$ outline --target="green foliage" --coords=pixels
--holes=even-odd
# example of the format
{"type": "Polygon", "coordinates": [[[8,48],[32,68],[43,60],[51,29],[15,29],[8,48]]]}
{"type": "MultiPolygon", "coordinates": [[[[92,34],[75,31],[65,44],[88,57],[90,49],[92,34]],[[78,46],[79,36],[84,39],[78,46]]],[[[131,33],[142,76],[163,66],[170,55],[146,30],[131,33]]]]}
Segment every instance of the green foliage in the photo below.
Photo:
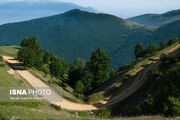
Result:
{"type": "Polygon", "coordinates": [[[41,68],[44,73],[46,74],[50,73],[50,69],[48,64],[43,64],[42,68],[41,68]]]}
{"type": "Polygon", "coordinates": [[[103,110],[99,110],[93,111],[96,115],[102,117],[103,118],[107,118],[111,116],[111,110],[107,109],[101,109],[103,110]]]}
{"type": "Polygon", "coordinates": [[[18,55],[18,59],[22,61],[22,63],[23,61],[25,65],[29,67],[36,67],[39,71],[41,68],[43,63],[42,59],[42,55],[40,51],[41,50],[36,49],[38,50],[34,49],[32,49],[27,47],[23,47],[19,50],[18,55]]]}
{"type": "Polygon", "coordinates": [[[0,54],[0,60],[2,63],[3,59],[3,58],[0,54]]]}
{"type": "Polygon", "coordinates": [[[23,62],[24,62],[25,65],[29,67],[35,67],[39,70],[40,70],[43,64],[42,58],[42,54],[40,49],[40,45],[36,37],[28,37],[30,38],[26,38],[22,40],[21,45],[21,49],[19,51],[17,56],[18,56],[17,58],[23,62]]]}
{"type": "Polygon", "coordinates": [[[53,104],[51,104],[49,105],[57,111],[61,111],[61,107],[53,104]]]}
{"type": "Polygon", "coordinates": [[[164,40],[160,42],[160,49],[163,49],[167,47],[168,45],[167,41],[164,40]]]}
{"type": "Polygon", "coordinates": [[[30,37],[28,38],[24,38],[21,43],[21,47],[27,47],[33,49],[40,49],[40,45],[36,37],[30,37]]]}
{"type": "Polygon", "coordinates": [[[75,69],[77,68],[81,69],[85,68],[86,64],[84,60],[79,58],[74,61],[74,65],[75,69]]]}
{"type": "Polygon", "coordinates": [[[104,95],[104,93],[102,92],[98,92],[100,93],[96,93],[88,97],[88,103],[90,104],[95,102],[99,100],[101,100],[105,98],[104,95]]]}
{"type": "Polygon", "coordinates": [[[144,45],[142,43],[138,43],[137,45],[136,43],[135,50],[135,54],[136,58],[141,57],[145,56],[144,55],[145,49],[144,50],[144,45]]]}
{"type": "Polygon", "coordinates": [[[159,43],[162,39],[165,40],[170,38],[173,34],[179,37],[179,34],[177,33],[174,34],[174,30],[178,32],[177,28],[172,30],[168,29],[169,34],[166,34],[166,31],[160,34],[158,30],[156,36],[154,28],[140,25],[136,24],[111,15],[103,14],[98,14],[86,12],[78,10],[73,10],[66,13],[54,16],[23,22],[12,24],[7,24],[0,27],[0,35],[1,39],[0,44],[7,44],[5,43],[14,44],[20,44],[20,40],[27,36],[33,35],[38,37],[42,47],[72,63],[76,58],[82,58],[88,61],[92,52],[99,47],[103,48],[110,56],[112,59],[112,68],[117,68],[122,65],[130,63],[134,58],[134,47],[136,43],[141,42],[147,46],[152,43],[159,43]]]}
{"type": "Polygon", "coordinates": [[[93,89],[93,81],[94,79],[95,81],[94,76],[91,72],[85,72],[82,77],[81,80],[85,86],[85,91],[83,92],[87,92],[93,89]]]}
{"type": "Polygon", "coordinates": [[[8,56],[17,57],[17,54],[20,48],[19,46],[0,46],[0,55],[4,55],[8,56]]]}
{"type": "Polygon", "coordinates": [[[61,78],[63,74],[63,66],[61,60],[59,59],[55,56],[51,58],[51,61],[49,65],[50,69],[50,73],[54,76],[58,78],[61,78]]]}
{"type": "Polygon", "coordinates": [[[157,45],[153,43],[154,44],[152,44],[146,49],[146,53],[150,55],[158,50],[158,46],[157,45]]]}
{"type": "Polygon", "coordinates": [[[171,38],[168,42],[168,45],[172,45],[174,43],[178,41],[178,38],[176,37],[171,38]]]}
{"type": "Polygon", "coordinates": [[[67,79],[68,77],[67,75],[68,71],[67,67],[68,69],[69,64],[62,59],[57,57],[58,56],[53,55],[49,52],[42,49],[41,48],[39,43],[37,39],[38,38],[33,37],[27,38],[23,39],[21,45],[22,45],[21,48],[18,53],[17,58],[21,61],[27,66],[29,67],[33,67],[44,72],[46,74],[51,74],[51,75],[60,79],[67,79]]]}
{"type": "Polygon", "coordinates": [[[92,53],[91,59],[87,64],[87,66],[91,73],[92,72],[94,76],[94,78],[95,80],[93,82],[94,86],[97,86],[103,83],[109,78],[110,66],[111,59],[100,47],[97,51],[92,53]]]}
{"type": "Polygon", "coordinates": [[[149,71],[148,80],[152,82],[151,83],[149,86],[147,94],[146,92],[147,96],[144,99],[139,105],[135,107],[134,111],[131,112],[131,114],[151,114],[149,115],[156,114],[160,114],[168,116],[176,116],[180,115],[180,100],[179,102],[180,94],[180,67],[178,64],[180,60],[180,49],[178,49],[178,50],[171,54],[166,55],[166,54],[161,55],[160,59],[161,61],[161,65],[157,66],[158,67],[152,69],[149,71]]]}
{"type": "Polygon", "coordinates": [[[174,54],[170,55],[162,54],[160,58],[161,58],[162,63],[162,67],[164,65],[166,65],[166,66],[171,64],[176,63],[180,60],[180,50],[176,51],[174,54]]]}
{"type": "Polygon", "coordinates": [[[136,22],[140,24],[143,24],[153,26],[159,26],[170,23],[176,21],[180,20],[179,16],[180,12],[180,10],[173,10],[166,13],[160,14],[146,14],[135,17],[129,18],[130,21],[132,21],[136,22]]]}
{"type": "Polygon", "coordinates": [[[44,64],[49,64],[51,56],[50,52],[49,51],[45,51],[43,56],[43,60],[44,64]]]}
{"type": "Polygon", "coordinates": [[[170,103],[170,108],[169,108],[172,115],[175,116],[179,116],[180,114],[180,97],[178,98],[173,97],[169,97],[168,99],[170,103]]]}
{"type": "Polygon", "coordinates": [[[86,65],[85,66],[85,61],[82,59],[77,59],[73,62],[75,63],[71,66],[69,73],[69,83],[73,86],[75,85],[75,81],[76,82],[82,78],[84,73],[84,69],[86,65]]]}
{"type": "Polygon", "coordinates": [[[45,103],[34,101],[36,102],[4,102],[0,103],[0,105],[13,106],[22,106],[30,108],[38,108],[39,106],[44,104],[45,103]]]}
{"type": "Polygon", "coordinates": [[[85,87],[83,83],[82,84],[82,80],[81,82],[80,80],[76,82],[75,85],[75,92],[78,93],[83,94],[85,87]]]}

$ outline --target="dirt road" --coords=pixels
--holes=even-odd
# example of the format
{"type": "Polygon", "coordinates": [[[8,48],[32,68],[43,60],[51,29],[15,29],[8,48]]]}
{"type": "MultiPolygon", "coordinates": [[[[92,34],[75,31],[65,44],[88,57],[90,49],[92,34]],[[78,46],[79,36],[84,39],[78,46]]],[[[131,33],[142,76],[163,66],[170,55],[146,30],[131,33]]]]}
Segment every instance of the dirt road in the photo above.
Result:
{"type": "MultiPolygon", "coordinates": [[[[65,99],[64,99],[60,96],[54,92],[53,95],[53,96],[58,98],[61,101],[59,102],[54,102],[50,101],[47,97],[46,100],[52,104],[54,104],[60,106],[62,107],[60,108],[71,110],[85,111],[90,110],[94,110],[98,109],[94,106],[93,105],[81,104],[71,102],[65,99]]],[[[50,89],[52,89],[49,86],[44,83],[39,79],[34,76],[27,70],[14,70],[19,74],[26,80],[27,80],[28,83],[34,87],[44,87],[50,89]]],[[[7,56],[3,56],[4,61],[6,61],[8,63],[13,64],[17,64],[21,63],[21,62],[12,57],[7,56]]]]}
{"type": "MultiPolygon", "coordinates": [[[[137,73],[133,75],[136,76],[130,81],[134,81],[133,82],[129,84],[124,87],[123,87],[121,91],[119,91],[119,93],[113,96],[112,96],[107,100],[106,101],[105,99],[105,104],[102,103],[104,102],[102,99],[99,103],[98,101],[97,104],[103,104],[98,107],[106,107],[104,108],[111,106],[116,103],[121,101],[125,99],[134,93],[142,86],[143,86],[147,79],[147,75],[150,69],[154,67],[154,66],[158,66],[160,64],[160,60],[159,59],[161,58],[157,57],[159,58],[155,58],[157,59],[155,60],[150,61],[147,65],[148,66],[144,68],[144,67],[136,72],[137,73]],[[103,102],[101,102],[102,100],[103,102]]],[[[169,54],[175,51],[180,48],[180,44],[177,45],[166,52],[166,54],[169,54]]],[[[112,84],[107,90],[111,88],[114,85],[112,84]]]]}

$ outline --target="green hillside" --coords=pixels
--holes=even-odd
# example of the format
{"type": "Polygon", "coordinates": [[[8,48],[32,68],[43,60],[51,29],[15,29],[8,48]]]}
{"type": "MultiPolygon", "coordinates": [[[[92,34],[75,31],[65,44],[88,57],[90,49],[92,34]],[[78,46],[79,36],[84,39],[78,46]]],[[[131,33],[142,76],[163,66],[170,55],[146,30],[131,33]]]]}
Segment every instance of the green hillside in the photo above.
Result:
{"type": "MultiPolygon", "coordinates": [[[[86,60],[86,61],[90,58],[90,54],[100,47],[104,49],[109,54],[112,59],[111,68],[117,68],[122,65],[129,63],[134,59],[134,46],[139,42],[143,43],[147,46],[152,43],[158,43],[163,40],[167,40],[174,36],[180,37],[179,33],[174,31],[179,31],[179,27],[173,26],[173,29],[170,28],[166,29],[166,25],[157,29],[156,27],[145,26],[136,24],[108,14],[98,14],[86,12],[78,10],[73,10],[68,12],[54,16],[43,18],[17,23],[7,24],[0,26],[0,45],[4,45],[8,44],[13,45],[19,45],[21,41],[24,37],[35,36],[40,40],[42,47],[59,56],[70,62],[74,61],[77,58],[82,58],[86,60]],[[163,36],[168,32],[169,32],[168,36],[163,36]],[[161,33],[161,29],[166,31],[162,31],[161,33]]],[[[179,20],[176,24],[180,24],[179,20]]]]}
{"type": "Polygon", "coordinates": [[[170,54],[166,55],[166,54],[161,55],[159,64],[157,64],[151,68],[148,72],[147,76],[144,77],[144,79],[147,79],[143,86],[132,95],[115,105],[114,104],[113,110],[115,114],[120,114],[118,113],[129,115],[144,115],[144,114],[148,115],[152,115],[159,114],[167,116],[179,116],[180,114],[180,101],[179,99],[180,95],[180,91],[179,87],[180,83],[180,56],[179,58],[180,53],[180,49],[179,49],[174,52],[170,54]]]}
{"type": "MultiPolygon", "coordinates": [[[[19,45],[21,40],[25,37],[28,37],[32,35],[37,37],[40,41],[43,48],[47,49],[51,52],[56,54],[61,57],[71,62],[76,58],[83,58],[87,60],[89,59],[91,53],[100,47],[107,51],[109,55],[113,58],[112,66],[115,67],[122,65],[129,62],[133,59],[133,53],[131,48],[127,50],[128,46],[135,47],[130,43],[135,43],[143,38],[144,38],[144,34],[137,34],[142,31],[145,33],[151,32],[151,28],[149,28],[126,21],[117,17],[105,14],[97,14],[85,12],[78,10],[72,10],[67,13],[45,18],[37,19],[29,21],[4,25],[0,26],[0,37],[1,39],[0,44],[3,45],[10,44],[14,44],[19,45]],[[127,52],[132,54],[128,55],[126,54],[127,52]],[[128,42],[130,45],[125,44],[128,42]],[[138,38],[134,38],[135,35],[138,38]]],[[[145,42],[148,43],[148,41],[145,42]]]]}
{"type": "Polygon", "coordinates": [[[162,14],[147,14],[134,17],[128,19],[128,20],[136,22],[140,24],[148,25],[153,26],[159,26],[173,22],[178,21],[176,20],[180,20],[180,10],[175,10],[162,14]]]}
{"type": "MultiPolygon", "coordinates": [[[[63,110],[59,110],[53,106],[46,103],[36,102],[24,102],[18,103],[12,102],[14,103],[5,102],[1,102],[0,105],[0,120],[8,120],[12,119],[25,120],[41,120],[39,119],[46,120],[75,120],[73,119],[80,120],[92,120],[92,118],[95,120],[109,120],[109,119],[97,117],[95,117],[95,115],[88,111],[82,112],[84,111],[73,111],[63,110]],[[79,113],[78,114],[78,115],[75,114],[79,113]]],[[[10,69],[3,61],[0,61],[0,85],[1,87],[18,86],[29,86],[29,85],[24,79],[19,76],[10,75],[7,71],[10,69]]],[[[8,53],[13,53],[12,55],[13,57],[16,53],[16,47],[12,46],[7,46],[9,47],[4,46],[6,47],[0,47],[0,50],[3,50],[3,52],[0,51],[0,55],[7,55],[12,56],[8,53]]],[[[153,120],[157,119],[156,117],[152,118],[148,116],[142,116],[144,117],[128,118],[112,118],[112,120],[137,120],[139,119],[146,120],[150,119],[153,120]]],[[[174,119],[170,118],[158,117],[158,119],[159,120],[165,120],[163,119],[172,120],[174,119]]]]}

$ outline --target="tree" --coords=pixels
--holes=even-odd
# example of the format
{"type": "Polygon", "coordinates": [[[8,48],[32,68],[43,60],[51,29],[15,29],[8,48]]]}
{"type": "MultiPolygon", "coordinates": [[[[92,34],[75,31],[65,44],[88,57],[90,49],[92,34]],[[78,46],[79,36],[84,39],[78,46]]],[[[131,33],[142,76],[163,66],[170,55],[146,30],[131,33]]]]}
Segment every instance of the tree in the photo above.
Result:
{"type": "Polygon", "coordinates": [[[50,73],[49,65],[48,64],[44,64],[42,67],[42,71],[46,74],[50,73]]]}
{"type": "Polygon", "coordinates": [[[49,64],[51,56],[50,52],[49,51],[45,51],[43,57],[43,61],[45,64],[49,64]]]}
{"type": "Polygon", "coordinates": [[[86,84],[85,91],[86,92],[87,92],[91,90],[92,90],[93,86],[91,85],[94,83],[92,83],[94,79],[94,78],[93,74],[89,72],[85,72],[82,78],[81,77],[81,81],[82,81],[85,86],[86,84]]]}
{"type": "Polygon", "coordinates": [[[168,45],[172,45],[174,43],[178,41],[178,38],[176,37],[171,38],[168,42],[168,45]]]}
{"type": "Polygon", "coordinates": [[[37,38],[35,37],[30,37],[28,38],[24,38],[21,43],[21,47],[27,47],[33,49],[40,49],[40,43],[39,43],[37,38]]]}
{"type": "Polygon", "coordinates": [[[20,49],[17,56],[19,57],[17,57],[20,61],[24,62],[25,65],[29,67],[36,67],[39,71],[41,68],[43,63],[42,58],[41,52],[38,50],[33,49],[25,47],[24,47],[20,49]]]}
{"type": "Polygon", "coordinates": [[[80,80],[76,82],[75,85],[75,92],[78,93],[83,94],[85,87],[83,83],[82,84],[82,80],[81,82],[80,80]]]}
{"type": "Polygon", "coordinates": [[[83,59],[79,59],[79,58],[75,60],[74,63],[71,68],[69,72],[69,83],[74,86],[76,82],[82,78],[84,74],[85,62],[83,59]]]}
{"type": "Polygon", "coordinates": [[[164,40],[160,42],[160,49],[163,49],[167,47],[168,45],[167,41],[164,40]]]}
{"type": "Polygon", "coordinates": [[[154,44],[152,44],[146,49],[146,53],[151,55],[153,53],[157,51],[158,50],[158,46],[157,45],[153,43],[154,44]]]}
{"type": "Polygon", "coordinates": [[[144,55],[144,50],[145,52],[144,45],[142,43],[138,43],[137,45],[136,43],[135,50],[135,54],[136,58],[141,57],[145,56],[144,55]]]}
{"type": "Polygon", "coordinates": [[[59,59],[55,56],[52,57],[54,58],[52,58],[49,66],[50,68],[50,73],[54,76],[58,78],[61,78],[63,75],[63,67],[59,59]]]}
{"type": "Polygon", "coordinates": [[[103,49],[99,48],[98,49],[98,50],[92,53],[91,58],[91,59],[87,64],[88,70],[90,70],[90,71],[94,76],[94,81],[93,79],[94,86],[97,86],[101,84],[107,80],[109,78],[110,66],[111,59],[103,49]]]}
{"type": "Polygon", "coordinates": [[[74,62],[74,67],[77,68],[85,68],[86,64],[85,66],[85,61],[83,59],[77,58],[74,62]]]}

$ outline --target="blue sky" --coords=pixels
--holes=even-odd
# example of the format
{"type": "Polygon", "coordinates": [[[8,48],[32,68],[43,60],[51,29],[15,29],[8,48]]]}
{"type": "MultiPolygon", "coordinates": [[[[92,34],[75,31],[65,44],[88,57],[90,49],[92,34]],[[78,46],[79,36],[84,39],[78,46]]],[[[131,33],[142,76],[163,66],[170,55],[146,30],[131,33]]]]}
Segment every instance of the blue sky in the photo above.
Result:
{"type": "MultiPolygon", "coordinates": [[[[149,13],[161,13],[166,12],[171,10],[180,9],[180,0],[55,0],[58,1],[69,2],[73,3],[86,7],[91,7],[96,9],[102,12],[113,14],[124,18],[130,17],[142,14],[149,13]]],[[[1,2],[4,1],[4,2],[11,1],[26,1],[24,0],[1,0],[1,2]]],[[[37,0],[25,0],[28,1],[39,1],[37,0]]]]}

